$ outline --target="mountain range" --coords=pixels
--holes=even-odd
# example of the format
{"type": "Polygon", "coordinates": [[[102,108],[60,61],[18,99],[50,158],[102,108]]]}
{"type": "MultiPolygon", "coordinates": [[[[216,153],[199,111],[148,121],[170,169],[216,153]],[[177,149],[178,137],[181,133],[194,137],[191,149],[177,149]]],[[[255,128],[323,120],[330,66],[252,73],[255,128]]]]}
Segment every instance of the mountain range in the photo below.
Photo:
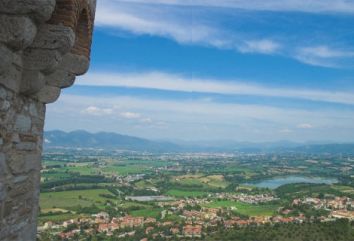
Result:
{"type": "Polygon", "coordinates": [[[322,153],[335,154],[341,153],[346,154],[354,154],[354,143],[299,143],[286,141],[255,143],[249,142],[225,141],[195,141],[191,142],[181,141],[155,141],[131,136],[108,132],[104,132],[92,133],[82,130],[67,132],[56,130],[54,131],[46,131],[44,134],[44,148],[86,148],[109,149],[135,151],[160,152],[242,152],[246,153],[273,152],[285,152],[308,153],[318,154],[322,153]]]}
{"type": "Polygon", "coordinates": [[[86,131],[80,130],[69,132],[65,132],[56,130],[54,131],[48,131],[44,133],[44,148],[63,147],[68,148],[72,147],[81,148],[90,148],[113,149],[118,149],[136,151],[165,152],[174,151],[178,151],[178,146],[175,144],[167,142],[163,142],[153,141],[141,138],[107,132],[91,133],[86,131]]]}

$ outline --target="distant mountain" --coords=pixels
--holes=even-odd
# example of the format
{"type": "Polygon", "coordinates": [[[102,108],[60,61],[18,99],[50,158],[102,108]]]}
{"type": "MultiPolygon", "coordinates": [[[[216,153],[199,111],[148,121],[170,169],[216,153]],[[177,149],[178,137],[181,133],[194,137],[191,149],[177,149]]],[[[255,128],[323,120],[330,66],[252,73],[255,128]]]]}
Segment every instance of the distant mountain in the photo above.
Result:
{"type": "Polygon", "coordinates": [[[299,152],[317,154],[350,154],[354,155],[354,144],[348,143],[346,144],[323,144],[309,145],[305,145],[297,147],[292,149],[293,152],[299,152]]]}
{"type": "Polygon", "coordinates": [[[127,150],[134,151],[154,151],[158,152],[163,151],[176,151],[181,148],[175,144],[167,142],[161,142],[144,139],[130,136],[107,132],[91,133],[81,130],[70,132],[65,132],[55,130],[57,131],[48,131],[44,133],[44,148],[63,147],[67,148],[69,147],[92,148],[115,149],[127,150]]]}
{"type": "Polygon", "coordinates": [[[45,148],[61,147],[86,148],[114,149],[134,151],[163,152],[223,152],[234,153],[238,152],[247,153],[296,153],[319,154],[354,154],[354,144],[317,144],[313,143],[305,144],[286,141],[270,142],[257,143],[247,142],[225,141],[198,141],[188,142],[180,141],[176,142],[168,141],[154,141],[136,137],[107,132],[92,133],[81,130],[71,132],[55,131],[47,131],[44,135],[45,139],[44,144],[45,148]]]}
{"type": "Polygon", "coordinates": [[[190,142],[180,141],[176,142],[178,145],[195,150],[205,151],[205,150],[213,152],[239,152],[250,153],[267,152],[278,149],[285,149],[298,147],[302,144],[288,141],[266,142],[261,142],[257,143],[253,142],[242,142],[231,140],[219,140],[217,141],[194,141],[190,142]]]}

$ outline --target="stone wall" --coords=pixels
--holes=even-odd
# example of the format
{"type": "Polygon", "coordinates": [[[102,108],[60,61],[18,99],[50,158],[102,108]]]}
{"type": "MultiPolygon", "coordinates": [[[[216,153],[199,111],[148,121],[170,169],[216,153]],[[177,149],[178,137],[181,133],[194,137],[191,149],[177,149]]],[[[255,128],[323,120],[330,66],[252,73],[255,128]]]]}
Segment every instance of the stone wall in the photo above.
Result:
{"type": "Polygon", "coordinates": [[[54,101],[59,97],[61,89],[71,86],[74,82],[76,76],[85,73],[89,66],[90,49],[96,0],[0,0],[0,241],[16,240],[27,241],[36,240],[36,227],[38,206],[43,128],[45,116],[45,105],[54,101]]]}
{"type": "Polygon", "coordinates": [[[38,210],[39,181],[41,162],[40,162],[42,142],[42,133],[44,121],[45,105],[41,103],[17,94],[0,86],[0,176],[0,231],[0,240],[34,240],[36,232],[37,208],[38,210]]]}

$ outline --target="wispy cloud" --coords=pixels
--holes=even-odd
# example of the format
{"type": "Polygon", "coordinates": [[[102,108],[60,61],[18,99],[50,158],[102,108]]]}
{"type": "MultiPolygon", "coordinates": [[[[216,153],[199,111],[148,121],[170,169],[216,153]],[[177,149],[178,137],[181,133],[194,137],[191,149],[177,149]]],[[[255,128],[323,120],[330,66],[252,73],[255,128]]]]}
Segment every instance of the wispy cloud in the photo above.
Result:
{"type": "Polygon", "coordinates": [[[173,8],[150,7],[145,4],[138,5],[134,4],[118,4],[111,1],[105,4],[101,3],[98,8],[96,22],[96,26],[111,27],[126,31],[139,35],[145,35],[158,36],[172,39],[179,43],[186,44],[196,44],[210,46],[217,48],[227,49],[247,53],[273,54],[280,48],[281,44],[273,40],[264,38],[256,39],[253,37],[248,37],[225,29],[212,21],[203,13],[197,13],[193,10],[185,11],[179,11],[173,8]]]}
{"type": "Polygon", "coordinates": [[[190,14],[177,12],[172,9],[167,10],[158,8],[150,8],[145,6],[129,5],[117,5],[110,0],[103,3],[99,4],[96,19],[96,26],[102,26],[113,27],[128,31],[137,34],[142,34],[159,36],[171,38],[181,43],[203,43],[217,46],[224,45],[223,41],[220,37],[220,31],[205,24],[200,23],[197,21],[188,21],[188,19],[194,18],[190,14]]]}
{"type": "MultiPolygon", "coordinates": [[[[121,115],[120,116],[124,117],[122,118],[131,119],[139,119],[141,118],[141,114],[140,113],[128,112],[123,112],[119,114],[121,115]]],[[[145,118],[144,119],[145,121],[145,118]]]]}
{"type": "Polygon", "coordinates": [[[331,12],[348,13],[354,13],[354,3],[349,0],[280,0],[255,0],[251,1],[243,0],[115,0],[121,2],[125,2],[147,4],[161,4],[170,5],[191,6],[214,7],[236,8],[241,9],[249,10],[266,11],[289,11],[308,12],[317,13],[326,12],[333,13],[331,12]]]}
{"type": "Polygon", "coordinates": [[[282,46],[278,43],[274,41],[266,39],[263,39],[261,40],[246,41],[245,43],[245,46],[239,48],[240,51],[246,53],[258,53],[269,54],[276,53],[281,47],[282,46]]]}
{"type": "Polygon", "coordinates": [[[354,105],[354,96],[352,92],[338,91],[330,91],[310,89],[279,88],[273,87],[269,87],[260,85],[248,84],[244,81],[235,80],[227,82],[219,80],[209,79],[188,78],[181,76],[166,73],[156,72],[151,72],[149,73],[133,74],[111,73],[92,73],[80,78],[77,83],[80,85],[87,85],[114,86],[140,88],[154,89],[174,91],[210,93],[234,95],[247,95],[272,97],[291,98],[334,103],[354,105]]]}
{"type": "Polygon", "coordinates": [[[311,111],[295,109],[281,108],[259,105],[254,105],[230,103],[219,103],[202,100],[194,101],[186,100],[182,101],[162,100],[154,100],[140,97],[124,96],[80,96],[64,94],[58,102],[48,106],[48,116],[47,129],[80,129],[84,128],[94,131],[106,130],[152,138],[176,138],[199,139],[222,138],[228,139],[236,137],[241,140],[258,140],[261,135],[263,140],[275,140],[284,137],[311,140],[321,138],[339,138],[343,140],[352,138],[352,120],[354,116],[353,111],[335,110],[317,110],[311,111]],[[88,106],[95,106],[102,109],[116,109],[115,113],[129,112],[141,114],[141,119],[124,119],[115,114],[104,116],[94,116],[94,118],[82,118],[82,113],[78,113],[77,109],[84,109],[88,106]],[[307,132],[309,125],[316,126],[311,132],[307,132]],[[289,126],[298,127],[303,127],[285,131],[289,126]],[[148,116],[154,114],[154,119],[151,123],[148,116]],[[101,125],[96,125],[98,120],[101,125]],[[208,128],[207,133],[204,128],[208,128]],[[254,130],[259,130],[256,134],[254,130]],[[115,106],[119,103],[120,107],[115,106]],[[160,132],[162,127],[164,131],[160,132]]]}
{"type": "MultiPolygon", "coordinates": [[[[163,0],[154,1],[132,0],[127,1],[113,0],[101,0],[98,5],[96,23],[97,27],[108,27],[138,35],[148,35],[168,38],[182,44],[210,46],[244,53],[254,53],[270,55],[275,54],[295,59],[303,63],[311,65],[334,68],[342,67],[343,62],[339,59],[354,58],[353,54],[346,54],[347,50],[335,50],[322,43],[316,46],[316,40],[314,47],[303,46],[304,42],[311,42],[311,39],[289,42],[288,39],[292,36],[282,36],[282,33],[275,33],[261,34],[250,31],[246,33],[239,29],[231,29],[221,23],[214,11],[214,16],[209,14],[211,9],[207,8],[203,11],[197,11],[195,6],[218,7],[241,9],[252,11],[294,11],[318,13],[332,13],[337,12],[354,14],[354,3],[342,0],[325,0],[321,1],[309,0],[287,0],[283,1],[273,0],[268,1],[260,0],[251,1],[233,0],[216,1],[212,0],[183,1],[163,0]]],[[[234,21],[243,21],[241,15],[234,21]]],[[[295,35],[299,33],[291,33],[295,35]]]]}
{"type": "Polygon", "coordinates": [[[294,131],[288,128],[283,128],[285,129],[282,129],[278,132],[285,134],[293,133],[294,131]]]}
{"type": "Polygon", "coordinates": [[[109,108],[101,108],[94,106],[90,106],[81,111],[81,113],[90,115],[99,116],[109,115],[113,114],[113,109],[109,108]]]}
{"type": "MultiPolygon", "coordinates": [[[[136,121],[143,123],[150,124],[154,121],[150,118],[145,116],[140,113],[128,111],[121,111],[120,107],[116,105],[114,105],[108,104],[112,106],[108,108],[106,107],[100,107],[92,105],[89,106],[84,108],[80,113],[84,115],[86,115],[98,117],[104,117],[106,118],[110,116],[110,117],[129,120],[136,121]]],[[[106,106],[108,105],[103,105],[106,106]]]]}
{"type": "Polygon", "coordinates": [[[295,58],[305,63],[318,66],[331,67],[339,67],[343,66],[342,61],[348,59],[354,58],[354,52],[350,50],[344,50],[332,48],[324,45],[319,45],[321,46],[304,47],[296,49],[295,58]]]}
{"type": "Polygon", "coordinates": [[[302,129],[312,129],[313,127],[314,126],[308,123],[303,123],[298,125],[297,124],[297,128],[302,129]]]}

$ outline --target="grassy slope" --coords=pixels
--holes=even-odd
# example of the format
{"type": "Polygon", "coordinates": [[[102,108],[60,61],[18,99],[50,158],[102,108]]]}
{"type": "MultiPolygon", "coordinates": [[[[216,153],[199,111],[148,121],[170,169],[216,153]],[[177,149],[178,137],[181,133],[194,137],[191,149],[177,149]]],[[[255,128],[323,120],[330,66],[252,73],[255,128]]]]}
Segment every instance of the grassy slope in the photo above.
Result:
{"type": "Polygon", "coordinates": [[[107,198],[100,197],[99,194],[112,194],[108,190],[104,189],[94,189],[90,190],[81,190],[69,191],[59,192],[41,193],[40,198],[40,205],[41,209],[50,209],[54,207],[61,208],[68,208],[79,205],[83,206],[90,206],[93,204],[100,204],[104,203],[107,198]],[[79,196],[83,197],[80,200],[79,196]]]}
{"type": "Polygon", "coordinates": [[[276,211],[278,207],[274,205],[256,205],[233,201],[214,201],[214,202],[207,204],[206,207],[215,208],[230,208],[235,207],[237,212],[244,215],[253,216],[272,216],[276,211]]]}

